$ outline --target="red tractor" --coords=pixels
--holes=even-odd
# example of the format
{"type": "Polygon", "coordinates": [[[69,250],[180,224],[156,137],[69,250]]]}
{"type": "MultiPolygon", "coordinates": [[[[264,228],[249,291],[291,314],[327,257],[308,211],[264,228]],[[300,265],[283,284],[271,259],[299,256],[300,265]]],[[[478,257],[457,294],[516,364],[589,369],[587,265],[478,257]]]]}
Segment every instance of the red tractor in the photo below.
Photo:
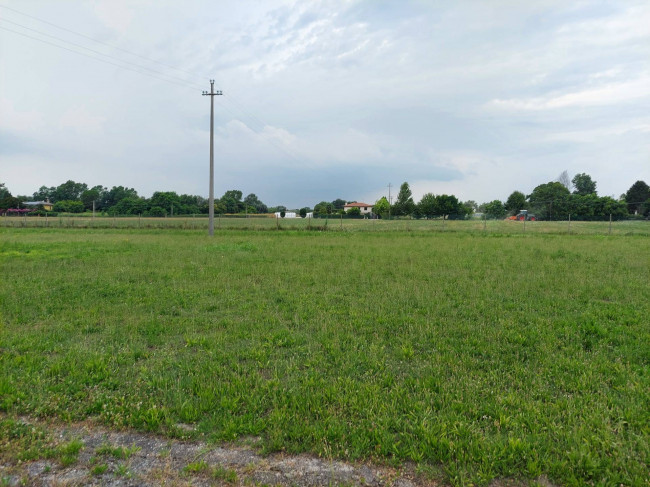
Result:
{"type": "Polygon", "coordinates": [[[512,220],[523,221],[535,221],[538,219],[535,215],[528,213],[528,210],[520,210],[520,212],[516,215],[510,217],[508,218],[512,220]]]}

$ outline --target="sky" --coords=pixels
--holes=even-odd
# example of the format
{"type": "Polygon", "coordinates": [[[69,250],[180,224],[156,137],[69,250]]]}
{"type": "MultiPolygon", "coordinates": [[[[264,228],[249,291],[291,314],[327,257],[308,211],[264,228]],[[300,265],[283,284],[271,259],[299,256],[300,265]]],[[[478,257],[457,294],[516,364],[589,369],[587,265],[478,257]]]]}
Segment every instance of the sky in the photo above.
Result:
{"type": "Polygon", "coordinates": [[[393,200],[402,182],[409,182],[416,203],[424,193],[455,194],[461,201],[504,201],[515,190],[529,194],[537,185],[556,180],[562,172],[590,174],[600,195],[619,197],[638,179],[650,183],[650,3],[646,0],[579,1],[553,0],[366,1],[200,0],[0,0],[0,179],[14,195],[31,195],[41,186],[56,186],[70,179],[93,186],[128,186],[147,198],[156,190],[208,196],[210,97],[200,95],[212,78],[223,96],[215,96],[215,196],[233,188],[257,195],[266,205],[297,208],[339,198],[370,203],[391,191],[393,200]]]}

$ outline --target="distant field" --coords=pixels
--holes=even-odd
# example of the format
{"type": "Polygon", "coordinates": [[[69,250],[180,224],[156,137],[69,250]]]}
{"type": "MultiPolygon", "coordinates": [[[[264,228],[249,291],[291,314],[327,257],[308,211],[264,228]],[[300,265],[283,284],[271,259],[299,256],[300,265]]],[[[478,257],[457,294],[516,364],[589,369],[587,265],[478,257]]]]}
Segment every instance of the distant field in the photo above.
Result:
{"type": "MultiPolygon", "coordinates": [[[[547,221],[525,222],[502,220],[450,220],[434,219],[428,220],[402,219],[384,220],[328,218],[294,218],[276,219],[272,215],[248,217],[238,216],[223,216],[215,215],[215,228],[225,230],[311,230],[380,232],[394,231],[439,232],[469,232],[515,234],[562,234],[585,235],[643,235],[650,236],[650,221],[628,220],[610,222],[602,221],[591,222],[577,221],[547,221]]],[[[0,228],[29,228],[152,229],[203,230],[207,232],[208,218],[204,215],[163,218],[117,217],[100,217],[94,218],[84,215],[48,217],[0,217],[0,228]]]]}
{"type": "Polygon", "coordinates": [[[345,232],[291,231],[270,231],[222,230],[210,239],[202,226],[175,230],[19,228],[0,228],[0,412],[73,420],[94,418],[106,424],[180,435],[179,423],[197,424],[197,433],[219,442],[260,435],[265,451],[307,452],[349,459],[371,459],[388,463],[416,462],[420,474],[459,485],[488,483],[495,478],[535,479],[544,474],[556,484],[648,485],[650,457],[650,249],[647,222],[614,222],[610,237],[607,222],[571,224],[572,235],[566,234],[567,222],[535,222],[524,227],[515,222],[474,222],[437,221],[343,221],[345,232]]]}

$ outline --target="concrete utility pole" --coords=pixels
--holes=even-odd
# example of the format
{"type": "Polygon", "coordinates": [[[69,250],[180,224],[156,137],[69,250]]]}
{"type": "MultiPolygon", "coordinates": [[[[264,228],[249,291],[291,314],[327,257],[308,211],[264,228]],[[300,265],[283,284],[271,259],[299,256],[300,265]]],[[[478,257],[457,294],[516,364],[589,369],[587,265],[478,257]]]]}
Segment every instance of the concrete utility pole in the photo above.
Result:
{"type": "Polygon", "coordinates": [[[210,125],[210,159],[209,204],[209,236],[214,236],[214,153],[213,146],[214,138],[213,134],[214,122],[214,96],[223,95],[222,91],[214,91],[214,80],[210,80],[211,88],[210,92],[205,91],[201,92],[203,96],[210,96],[211,102],[210,125]]]}

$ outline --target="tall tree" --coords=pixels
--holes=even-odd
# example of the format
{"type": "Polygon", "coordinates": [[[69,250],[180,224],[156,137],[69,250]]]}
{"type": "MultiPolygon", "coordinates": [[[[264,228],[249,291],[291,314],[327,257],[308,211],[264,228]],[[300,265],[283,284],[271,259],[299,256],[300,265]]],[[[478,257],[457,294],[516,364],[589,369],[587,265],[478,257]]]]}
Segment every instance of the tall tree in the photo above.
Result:
{"type": "Polygon", "coordinates": [[[383,196],[378,200],[377,200],[373,206],[373,213],[383,218],[388,216],[390,208],[390,204],[385,196],[383,196]]]}
{"type": "Polygon", "coordinates": [[[9,190],[6,188],[5,183],[0,183],[0,200],[6,198],[6,197],[10,197],[12,196],[9,190]]]}
{"type": "Polygon", "coordinates": [[[625,200],[628,206],[628,210],[630,214],[642,214],[644,209],[644,205],[650,198],[650,187],[643,181],[639,180],[634,183],[625,194],[625,200]]]}
{"type": "Polygon", "coordinates": [[[60,185],[54,189],[52,196],[52,202],[68,200],[71,201],[81,200],[80,199],[81,194],[88,189],[87,184],[83,183],[77,183],[69,179],[68,181],[60,185]]]}
{"type": "Polygon", "coordinates": [[[513,215],[526,208],[526,196],[522,192],[518,191],[514,191],[508,198],[505,204],[505,209],[513,215]]]}
{"type": "Polygon", "coordinates": [[[485,205],[485,212],[487,217],[497,219],[502,219],[506,215],[507,211],[503,203],[499,200],[493,200],[485,205]]]}
{"type": "Polygon", "coordinates": [[[575,194],[583,195],[596,194],[596,183],[588,174],[584,173],[576,174],[572,180],[573,187],[575,188],[573,192],[575,194]]]}
{"type": "Polygon", "coordinates": [[[33,193],[33,199],[36,201],[48,201],[46,200],[52,201],[55,188],[51,187],[41,186],[37,192],[33,193]]]}
{"type": "Polygon", "coordinates": [[[567,218],[569,213],[569,199],[570,191],[561,183],[556,181],[543,184],[536,187],[528,198],[531,208],[536,212],[538,217],[542,219],[553,220],[562,220],[567,218]]]}
{"type": "Polygon", "coordinates": [[[137,197],[138,195],[135,189],[122,186],[113,186],[109,191],[105,191],[101,192],[100,197],[100,209],[105,211],[116,204],[122,199],[128,197],[137,197]]]}
{"type": "Polygon", "coordinates": [[[333,201],[332,202],[333,209],[338,210],[343,210],[346,203],[346,201],[342,199],[338,198],[333,201]]]}
{"type": "Polygon", "coordinates": [[[427,218],[431,218],[438,214],[436,196],[432,193],[425,193],[418,204],[418,213],[427,218]]]}
{"type": "Polygon", "coordinates": [[[401,186],[392,213],[397,216],[404,215],[410,215],[414,212],[415,204],[412,197],[412,193],[409,186],[408,182],[404,182],[401,186]]]}
{"type": "Polygon", "coordinates": [[[251,193],[244,198],[244,203],[249,207],[253,207],[257,213],[268,213],[268,208],[255,194],[251,193]]]}
{"type": "Polygon", "coordinates": [[[443,194],[435,197],[436,199],[436,208],[439,214],[446,218],[456,219],[460,217],[464,217],[465,213],[458,199],[453,195],[449,195],[443,194]]]}
{"type": "Polygon", "coordinates": [[[244,210],[244,204],[242,201],[242,191],[236,190],[227,190],[224,194],[220,200],[222,204],[226,209],[226,213],[238,213],[244,210]]]}
{"type": "Polygon", "coordinates": [[[569,175],[567,170],[564,170],[558,177],[556,181],[563,185],[567,190],[570,190],[571,186],[571,179],[569,175]]]}

